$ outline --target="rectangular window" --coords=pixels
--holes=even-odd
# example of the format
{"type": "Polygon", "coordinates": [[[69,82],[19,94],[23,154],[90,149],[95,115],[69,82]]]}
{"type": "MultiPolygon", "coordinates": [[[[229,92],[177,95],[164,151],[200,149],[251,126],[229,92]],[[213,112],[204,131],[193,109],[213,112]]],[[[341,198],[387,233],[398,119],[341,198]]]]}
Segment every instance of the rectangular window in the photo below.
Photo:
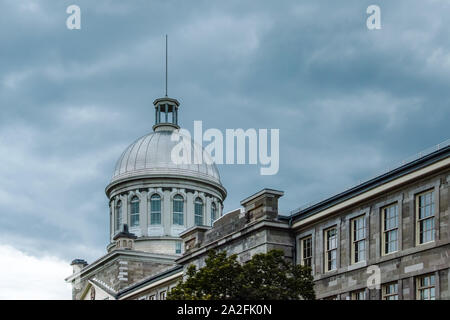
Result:
{"type": "Polygon", "coordinates": [[[181,254],[182,248],[182,243],[181,241],[177,241],[175,244],[175,253],[177,254],[181,254]]]}
{"type": "Polygon", "coordinates": [[[431,274],[423,276],[417,277],[416,282],[416,286],[417,290],[416,297],[419,300],[435,300],[435,275],[431,274]]]}
{"type": "Polygon", "coordinates": [[[195,217],[194,221],[196,226],[200,226],[203,225],[203,216],[201,214],[197,214],[196,212],[194,219],[195,217]]]}
{"type": "Polygon", "coordinates": [[[184,225],[184,203],[182,198],[180,196],[179,198],[175,197],[173,203],[173,224],[176,225],[184,225]]]}
{"type": "Polygon", "coordinates": [[[313,237],[309,236],[308,237],[301,239],[301,265],[312,267],[312,238],[313,237]]]}
{"type": "Polygon", "coordinates": [[[130,217],[131,223],[131,227],[135,227],[139,226],[139,215],[137,214],[131,214],[130,217]]]}
{"type": "Polygon", "coordinates": [[[351,293],[351,300],[366,300],[366,292],[363,288],[362,290],[358,290],[351,293]]]}
{"type": "Polygon", "coordinates": [[[398,300],[398,283],[396,282],[392,282],[394,283],[389,283],[382,286],[382,300],[398,300]]]}
{"type": "Polygon", "coordinates": [[[161,291],[159,295],[159,300],[166,300],[166,291],[161,291]]]}
{"type": "Polygon", "coordinates": [[[325,230],[325,272],[331,271],[337,269],[337,229],[338,228],[334,227],[327,230],[325,230]]]}
{"type": "Polygon", "coordinates": [[[139,208],[140,204],[139,200],[136,196],[131,200],[130,205],[130,225],[131,227],[135,227],[139,226],[139,208]]]}
{"type": "Polygon", "coordinates": [[[398,208],[397,204],[388,206],[382,209],[382,254],[385,255],[398,251],[398,240],[399,230],[398,232],[399,225],[398,208]]]}
{"type": "Polygon", "coordinates": [[[121,201],[118,201],[117,205],[116,203],[116,211],[115,209],[116,217],[116,231],[119,231],[121,228],[123,222],[122,219],[122,205],[121,201]]]}
{"type": "Polygon", "coordinates": [[[179,212],[174,212],[173,215],[173,224],[176,225],[182,225],[184,224],[183,217],[183,213],[179,212]]]}
{"type": "Polygon", "coordinates": [[[352,263],[357,263],[365,260],[366,244],[365,240],[366,236],[366,225],[365,220],[366,222],[365,216],[362,216],[351,220],[351,236],[352,246],[351,250],[352,258],[352,263]]]}
{"type": "Polygon", "coordinates": [[[416,200],[416,240],[417,244],[421,244],[429,242],[434,241],[435,237],[435,220],[434,218],[435,212],[434,195],[434,191],[428,191],[421,194],[417,195],[416,200]]]}
{"type": "Polygon", "coordinates": [[[197,198],[194,203],[194,221],[196,226],[199,226],[204,225],[203,216],[203,203],[201,199],[199,198],[197,198]]]}
{"type": "Polygon", "coordinates": [[[151,225],[160,225],[161,223],[161,200],[159,197],[155,197],[151,199],[150,204],[150,208],[151,212],[150,221],[151,225]]]}

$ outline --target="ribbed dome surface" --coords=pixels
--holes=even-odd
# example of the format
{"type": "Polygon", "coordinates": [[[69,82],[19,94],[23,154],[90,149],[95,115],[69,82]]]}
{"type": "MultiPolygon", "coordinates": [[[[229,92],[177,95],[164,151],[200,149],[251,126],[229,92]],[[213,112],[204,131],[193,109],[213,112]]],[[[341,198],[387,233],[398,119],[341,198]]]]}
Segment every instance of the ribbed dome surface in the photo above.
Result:
{"type": "MultiPolygon", "coordinates": [[[[183,177],[196,178],[202,180],[206,180],[220,184],[220,178],[219,173],[215,164],[206,164],[204,160],[202,164],[175,164],[171,159],[171,155],[172,149],[180,142],[171,140],[172,131],[155,131],[140,138],[130,145],[123,153],[117,162],[111,182],[130,178],[148,176],[183,177]]],[[[194,144],[192,141],[190,144],[192,158],[195,152],[194,144]]],[[[202,148],[203,155],[205,158],[205,153],[202,148]]]]}

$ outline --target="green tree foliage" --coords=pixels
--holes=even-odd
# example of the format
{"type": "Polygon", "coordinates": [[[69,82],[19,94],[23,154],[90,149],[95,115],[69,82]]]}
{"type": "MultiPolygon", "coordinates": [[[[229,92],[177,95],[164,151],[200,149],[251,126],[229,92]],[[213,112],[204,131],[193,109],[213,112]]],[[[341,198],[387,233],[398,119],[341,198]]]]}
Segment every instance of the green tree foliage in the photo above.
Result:
{"type": "Polygon", "coordinates": [[[184,280],[169,292],[167,299],[176,300],[250,300],[281,299],[285,300],[294,299],[315,299],[315,294],[313,288],[313,281],[310,268],[298,265],[294,265],[285,259],[281,250],[273,250],[265,254],[256,254],[242,266],[238,261],[236,255],[227,256],[226,252],[216,252],[211,250],[205,260],[205,266],[198,270],[193,264],[189,266],[184,280]]]}

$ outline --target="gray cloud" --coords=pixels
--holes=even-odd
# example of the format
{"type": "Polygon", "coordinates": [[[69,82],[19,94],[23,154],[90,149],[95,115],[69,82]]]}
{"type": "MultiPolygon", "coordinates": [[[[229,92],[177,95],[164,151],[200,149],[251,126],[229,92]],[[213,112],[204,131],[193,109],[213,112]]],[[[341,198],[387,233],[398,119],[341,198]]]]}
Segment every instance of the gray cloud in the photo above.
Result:
{"type": "Polygon", "coordinates": [[[201,1],[191,2],[169,1],[76,1],[82,11],[82,30],[70,31],[65,28],[66,8],[72,1],[10,1],[1,3],[0,36],[2,47],[0,55],[0,234],[3,241],[35,254],[49,253],[68,259],[75,257],[96,258],[107,245],[109,216],[104,188],[108,184],[116,160],[127,145],[150,130],[153,123],[152,101],[163,94],[164,52],[164,34],[169,33],[169,94],[181,101],[181,124],[192,131],[194,120],[203,120],[204,128],[280,128],[280,170],[277,176],[260,176],[258,167],[251,166],[218,166],[228,195],[225,205],[228,210],[238,207],[240,200],[262,187],[274,187],[287,192],[281,201],[281,210],[286,213],[302,204],[339,190],[371,175],[408,156],[448,138],[449,108],[450,53],[448,1],[378,1],[382,11],[382,30],[369,32],[365,26],[367,7],[372,1],[225,1],[201,1]]]}

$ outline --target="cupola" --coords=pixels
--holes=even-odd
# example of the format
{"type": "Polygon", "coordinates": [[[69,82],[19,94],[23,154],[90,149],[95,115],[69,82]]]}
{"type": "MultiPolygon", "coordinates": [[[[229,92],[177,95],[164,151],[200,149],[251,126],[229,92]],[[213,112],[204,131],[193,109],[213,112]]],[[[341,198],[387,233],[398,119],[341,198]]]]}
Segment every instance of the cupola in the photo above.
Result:
{"type": "Polygon", "coordinates": [[[175,99],[167,97],[156,99],[153,103],[155,107],[155,124],[153,127],[153,131],[172,131],[175,129],[179,129],[178,122],[178,110],[180,103],[175,99]]]}

